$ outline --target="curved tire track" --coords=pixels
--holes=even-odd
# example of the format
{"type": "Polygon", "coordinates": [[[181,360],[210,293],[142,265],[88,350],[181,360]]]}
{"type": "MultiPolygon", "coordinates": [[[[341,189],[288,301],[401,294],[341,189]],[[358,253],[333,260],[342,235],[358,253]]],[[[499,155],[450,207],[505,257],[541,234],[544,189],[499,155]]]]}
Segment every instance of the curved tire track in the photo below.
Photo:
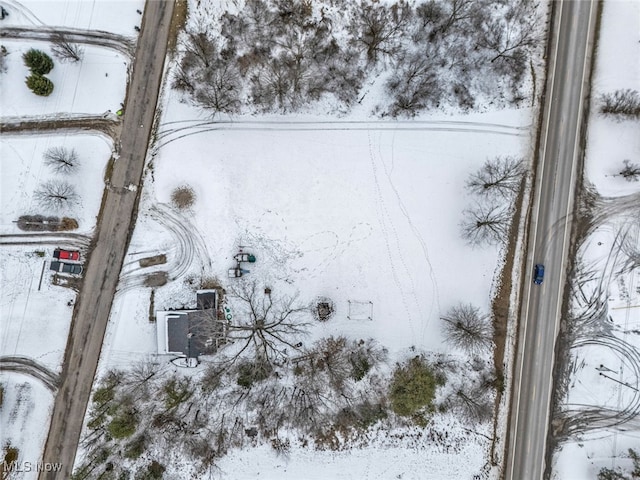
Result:
{"type": "Polygon", "coordinates": [[[27,375],[38,380],[44,384],[50,391],[55,392],[58,388],[60,384],[60,376],[32,359],[27,357],[13,356],[4,356],[0,358],[0,371],[14,372],[27,375]]]}

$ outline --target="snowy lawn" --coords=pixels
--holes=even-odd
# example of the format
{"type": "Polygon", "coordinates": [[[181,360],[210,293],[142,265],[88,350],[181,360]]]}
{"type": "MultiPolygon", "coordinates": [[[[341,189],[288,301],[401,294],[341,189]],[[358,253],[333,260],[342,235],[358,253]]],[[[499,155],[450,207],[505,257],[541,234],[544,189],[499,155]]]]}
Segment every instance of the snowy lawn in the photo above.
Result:
{"type": "Polygon", "coordinates": [[[53,404],[53,394],[35,380],[17,373],[2,373],[2,385],[4,389],[4,397],[0,411],[0,439],[3,449],[9,445],[18,449],[18,465],[24,472],[11,474],[8,478],[24,480],[36,479],[38,475],[35,470],[35,464],[41,461],[41,455],[46,439],[47,429],[42,427],[49,424],[49,417],[53,404]]]}
{"type": "Polygon", "coordinates": [[[366,330],[395,351],[413,345],[430,350],[442,345],[437,326],[439,315],[454,302],[463,300],[487,308],[498,254],[495,249],[473,250],[460,237],[459,225],[462,211],[471,200],[465,198],[464,181],[486,158],[500,154],[523,155],[522,138],[473,134],[397,131],[327,131],[303,132],[277,131],[252,132],[248,143],[246,131],[212,132],[190,138],[188,146],[180,140],[164,146],[154,163],[156,201],[168,204],[171,190],[184,183],[193,187],[197,195],[194,222],[205,237],[216,277],[224,278],[238,247],[243,244],[260,258],[251,268],[252,275],[294,284],[306,299],[324,295],[335,300],[338,317],[346,320],[349,300],[374,303],[372,322],[344,322],[337,330],[351,329],[356,336],[366,330]]]}
{"type": "Polygon", "coordinates": [[[10,15],[3,20],[3,25],[12,26],[31,27],[35,29],[41,26],[71,27],[76,29],[101,30],[133,37],[137,34],[134,29],[135,25],[140,25],[141,17],[135,10],[144,10],[144,0],[95,0],[91,1],[63,0],[48,1],[44,0],[4,0],[3,5],[10,15]]]}
{"type": "Polygon", "coordinates": [[[84,53],[83,59],[76,63],[62,63],[52,56],[49,43],[40,41],[2,39],[2,43],[8,51],[6,59],[7,72],[0,74],[0,117],[37,116],[59,114],[103,114],[110,110],[114,112],[121,108],[120,104],[124,101],[127,77],[127,70],[130,60],[122,54],[112,49],[92,46],[82,46],[84,53]],[[25,83],[25,79],[29,74],[29,70],[24,64],[22,55],[31,48],[42,50],[54,59],[54,68],[46,76],[54,83],[54,89],[49,97],[38,96],[31,92],[25,83]]]}
{"type": "Polygon", "coordinates": [[[0,141],[0,151],[2,155],[0,166],[0,203],[2,207],[0,215],[0,226],[3,234],[15,234],[22,233],[14,223],[20,215],[34,214],[68,216],[78,220],[79,229],[74,232],[88,234],[94,229],[104,187],[104,171],[111,154],[111,138],[89,134],[50,134],[52,135],[4,136],[0,141]],[[67,182],[73,185],[79,201],[72,203],[58,211],[41,205],[34,194],[47,181],[67,182]],[[56,147],[65,147],[76,151],[78,158],[78,168],[69,174],[56,173],[45,161],[43,156],[49,149],[56,147]]]}
{"type": "Polygon", "coordinates": [[[56,373],[60,370],[66,344],[75,292],[67,288],[51,284],[54,272],[49,271],[49,263],[52,258],[53,248],[47,246],[36,245],[32,246],[2,246],[3,260],[1,283],[3,294],[0,303],[0,333],[0,356],[20,356],[32,358],[56,373]]]}

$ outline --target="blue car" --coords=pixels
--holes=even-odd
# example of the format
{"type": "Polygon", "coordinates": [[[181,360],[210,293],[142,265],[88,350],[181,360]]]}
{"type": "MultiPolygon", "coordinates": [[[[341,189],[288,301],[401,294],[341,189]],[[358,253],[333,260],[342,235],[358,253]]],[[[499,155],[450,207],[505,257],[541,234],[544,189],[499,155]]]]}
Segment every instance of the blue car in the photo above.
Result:
{"type": "Polygon", "coordinates": [[[544,275],[544,265],[542,264],[536,264],[534,268],[534,283],[538,285],[539,285],[543,283],[544,275]]]}

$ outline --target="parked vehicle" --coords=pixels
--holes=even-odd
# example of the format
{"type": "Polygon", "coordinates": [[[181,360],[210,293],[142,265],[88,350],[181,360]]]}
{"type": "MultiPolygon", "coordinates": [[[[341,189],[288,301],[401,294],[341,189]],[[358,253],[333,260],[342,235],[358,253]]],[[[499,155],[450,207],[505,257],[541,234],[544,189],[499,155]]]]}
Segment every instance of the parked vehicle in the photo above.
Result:
{"type": "Polygon", "coordinates": [[[79,251],[75,251],[60,249],[55,249],[53,255],[54,257],[61,260],[69,260],[78,261],[80,258],[80,253],[79,251]]]}
{"type": "Polygon", "coordinates": [[[243,273],[242,269],[238,268],[232,268],[228,270],[228,277],[231,278],[236,278],[241,277],[243,273]]]}
{"type": "Polygon", "coordinates": [[[238,262],[246,262],[253,263],[256,261],[256,257],[252,254],[244,253],[239,253],[234,256],[234,259],[238,262]]]}
{"type": "Polygon", "coordinates": [[[82,265],[78,264],[67,263],[58,261],[52,261],[50,265],[50,270],[57,272],[67,273],[72,274],[78,275],[82,273],[83,269],[82,265]]]}
{"type": "Polygon", "coordinates": [[[534,268],[534,283],[538,285],[542,284],[543,282],[544,276],[544,272],[545,268],[543,264],[536,264],[534,268]]]}

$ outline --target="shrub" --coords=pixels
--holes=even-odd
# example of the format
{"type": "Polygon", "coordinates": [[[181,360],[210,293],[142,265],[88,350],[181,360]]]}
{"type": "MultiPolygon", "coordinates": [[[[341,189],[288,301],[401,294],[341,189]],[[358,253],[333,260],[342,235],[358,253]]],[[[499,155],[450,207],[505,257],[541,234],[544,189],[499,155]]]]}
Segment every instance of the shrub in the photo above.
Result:
{"type": "Polygon", "coordinates": [[[126,445],[124,452],[124,456],[129,459],[136,459],[140,457],[145,450],[148,442],[147,436],[145,434],[141,434],[136,437],[130,442],[126,445]]]}
{"type": "Polygon", "coordinates": [[[163,475],[166,469],[163,465],[158,462],[154,460],[146,468],[142,468],[136,472],[135,480],[149,480],[162,479],[164,475],[163,475]]]}
{"type": "Polygon", "coordinates": [[[254,362],[246,362],[239,365],[237,383],[240,387],[249,388],[256,382],[262,381],[268,378],[271,372],[272,368],[269,363],[262,361],[258,361],[254,362]]]}
{"type": "Polygon", "coordinates": [[[168,380],[165,384],[163,388],[165,396],[164,399],[165,407],[169,410],[175,408],[189,399],[193,394],[193,389],[189,378],[180,379],[175,377],[168,380]]]}
{"type": "Polygon", "coordinates": [[[425,407],[432,408],[432,404],[437,386],[444,384],[444,379],[438,377],[423,357],[415,357],[404,364],[397,367],[392,378],[389,395],[392,409],[396,414],[403,416],[412,416],[425,407]]]}
{"type": "Polygon", "coordinates": [[[23,55],[23,59],[25,64],[31,71],[34,74],[42,76],[50,72],[54,66],[53,60],[47,54],[42,51],[34,49],[31,49],[24,54],[23,55]]]}
{"type": "Polygon", "coordinates": [[[26,84],[31,90],[35,94],[41,96],[49,96],[53,92],[54,86],[52,82],[47,78],[33,72],[29,77],[26,78],[26,84]]]}
{"type": "MultiPolygon", "coordinates": [[[[4,447],[4,456],[3,460],[5,465],[10,464],[17,461],[19,456],[19,449],[15,447],[11,446],[11,444],[7,442],[4,447]]],[[[4,476],[1,478],[5,478],[4,476]]]]}
{"type": "Polygon", "coordinates": [[[115,439],[121,439],[130,437],[135,432],[137,425],[137,419],[133,411],[129,409],[122,411],[108,424],[108,430],[111,436],[115,439]]]}

